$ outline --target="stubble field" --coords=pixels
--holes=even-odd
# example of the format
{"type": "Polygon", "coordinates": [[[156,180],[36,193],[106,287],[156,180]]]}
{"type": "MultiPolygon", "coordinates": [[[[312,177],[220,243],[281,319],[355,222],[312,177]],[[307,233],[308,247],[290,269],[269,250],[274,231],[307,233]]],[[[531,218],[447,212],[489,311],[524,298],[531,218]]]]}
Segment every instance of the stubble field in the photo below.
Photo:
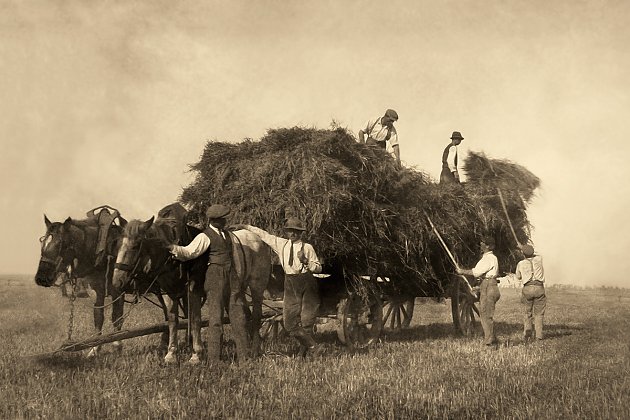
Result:
{"type": "MultiPolygon", "coordinates": [[[[385,333],[380,343],[364,351],[350,351],[338,344],[332,331],[319,333],[318,339],[326,343],[327,353],[321,358],[304,360],[290,356],[297,348],[289,339],[268,347],[267,355],[247,363],[188,366],[186,349],[182,351],[180,365],[163,365],[157,335],[126,340],[121,354],[106,347],[99,357],[87,360],[84,353],[41,355],[58,347],[67,336],[69,301],[61,297],[58,289],[43,289],[26,280],[2,277],[0,283],[0,418],[413,418],[630,418],[630,376],[630,291],[605,289],[579,290],[548,289],[547,340],[526,345],[520,341],[521,319],[517,289],[501,289],[502,297],[497,306],[498,335],[503,344],[495,351],[483,351],[479,336],[468,338],[455,337],[451,323],[449,302],[418,301],[411,328],[397,333],[385,333]]],[[[78,338],[92,335],[91,298],[76,301],[73,337],[78,338]]],[[[126,321],[125,327],[144,326],[161,321],[159,308],[142,303],[126,321]]]]}

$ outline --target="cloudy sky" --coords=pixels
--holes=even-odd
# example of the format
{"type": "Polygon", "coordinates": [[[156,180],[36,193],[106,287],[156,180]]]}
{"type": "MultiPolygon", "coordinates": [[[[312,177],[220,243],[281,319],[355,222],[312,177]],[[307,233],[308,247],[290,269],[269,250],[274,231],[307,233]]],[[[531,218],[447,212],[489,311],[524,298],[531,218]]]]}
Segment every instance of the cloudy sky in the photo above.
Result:
{"type": "Polygon", "coordinates": [[[536,248],[545,258],[549,282],[630,286],[624,272],[625,253],[630,249],[630,229],[624,214],[630,203],[630,170],[625,162],[630,151],[626,123],[630,110],[630,29],[627,25],[630,2],[606,0],[458,1],[205,1],[65,1],[31,2],[5,0],[0,2],[0,177],[0,273],[34,273],[39,257],[38,239],[44,232],[43,213],[53,220],[84,216],[84,212],[103,203],[119,208],[127,218],[148,218],[174,199],[192,179],[187,166],[197,161],[207,140],[237,141],[261,137],[267,129],[296,125],[328,127],[333,119],[355,132],[387,108],[398,110],[402,160],[438,178],[441,154],[453,129],[464,133],[463,150],[484,151],[489,157],[510,159],[524,165],[541,178],[544,186],[530,208],[536,248]]]}

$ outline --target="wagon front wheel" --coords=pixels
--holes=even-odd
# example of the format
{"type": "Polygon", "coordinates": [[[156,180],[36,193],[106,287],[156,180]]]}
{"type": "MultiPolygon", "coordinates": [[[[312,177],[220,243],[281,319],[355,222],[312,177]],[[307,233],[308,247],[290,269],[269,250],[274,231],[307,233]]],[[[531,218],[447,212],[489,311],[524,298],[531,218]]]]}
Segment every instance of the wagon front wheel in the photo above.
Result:
{"type": "Polygon", "coordinates": [[[392,331],[397,331],[401,329],[409,327],[412,319],[415,306],[415,298],[406,296],[386,296],[383,309],[383,324],[385,328],[389,327],[392,331]]]}
{"type": "Polygon", "coordinates": [[[478,302],[478,297],[470,292],[466,278],[462,276],[458,276],[453,285],[451,295],[451,306],[454,326],[457,333],[469,336],[473,333],[475,326],[475,314],[479,316],[479,311],[475,304],[478,302]]]}
{"type": "Polygon", "coordinates": [[[339,323],[337,330],[338,337],[342,343],[350,347],[359,348],[365,347],[377,341],[380,336],[383,326],[383,304],[381,299],[377,296],[372,294],[368,297],[363,297],[353,294],[348,297],[343,299],[339,302],[337,318],[339,323]]]}

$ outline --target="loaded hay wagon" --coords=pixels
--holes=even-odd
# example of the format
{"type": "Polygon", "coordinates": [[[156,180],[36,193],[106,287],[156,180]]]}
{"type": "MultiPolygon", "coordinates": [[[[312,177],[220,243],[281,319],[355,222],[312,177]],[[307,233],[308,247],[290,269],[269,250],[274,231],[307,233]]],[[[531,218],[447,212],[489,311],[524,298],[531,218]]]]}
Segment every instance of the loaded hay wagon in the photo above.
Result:
{"type": "MultiPolygon", "coordinates": [[[[323,263],[325,276],[320,277],[321,321],[337,320],[337,332],[341,341],[350,346],[364,346],[377,340],[384,326],[394,329],[407,327],[412,320],[415,297],[450,298],[454,325],[460,333],[470,333],[477,309],[473,280],[454,275],[454,264],[470,267],[478,260],[479,239],[486,234],[494,235],[501,271],[513,270],[518,260],[516,244],[528,242],[530,225],[527,219],[526,208],[539,184],[538,178],[521,166],[508,161],[489,159],[482,154],[471,153],[464,165],[468,181],[460,185],[438,185],[425,174],[413,169],[401,167],[383,150],[358,143],[348,131],[342,128],[323,130],[296,127],[269,131],[260,141],[245,140],[239,143],[208,141],[199,162],[190,167],[197,175],[195,181],[182,192],[181,201],[189,207],[191,219],[203,224],[206,207],[220,202],[232,208],[229,223],[246,223],[260,227],[275,235],[283,236],[284,221],[293,215],[307,222],[306,241],[312,244],[323,263]]],[[[271,310],[263,328],[263,335],[275,335],[281,325],[281,303],[269,301],[264,304],[271,310]]],[[[279,274],[276,279],[281,290],[282,279],[279,274]]]]}

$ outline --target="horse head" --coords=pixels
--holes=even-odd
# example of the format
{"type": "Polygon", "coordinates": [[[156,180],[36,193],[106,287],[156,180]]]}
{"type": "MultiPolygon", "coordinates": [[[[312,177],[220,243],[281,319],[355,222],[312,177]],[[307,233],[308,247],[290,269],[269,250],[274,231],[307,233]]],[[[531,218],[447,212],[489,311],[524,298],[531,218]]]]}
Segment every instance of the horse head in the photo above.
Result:
{"type": "Polygon", "coordinates": [[[152,231],[154,216],[146,221],[132,220],[125,226],[121,245],[118,251],[114,270],[112,283],[114,287],[120,290],[128,290],[131,281],[145,270],[145,266],[150,263],[149,248],[149,241],[152,237],[152,231]]]}
{"type": "Polygon", "coordinates": [[[44,236],[40,238],[41,246],[41,254],[37,272],[35,276],[35,283],[41,286],[48,287],[53,285],[57,279],[59,273],[64,271],[73,264],[73,261],[76,256],[76,243],[78,239],[79,231],[73,224],[72,220],[69,216],[64,222],[51,222],[44,214],[44,219],[46,227],[46,232],[44,236]]]}

